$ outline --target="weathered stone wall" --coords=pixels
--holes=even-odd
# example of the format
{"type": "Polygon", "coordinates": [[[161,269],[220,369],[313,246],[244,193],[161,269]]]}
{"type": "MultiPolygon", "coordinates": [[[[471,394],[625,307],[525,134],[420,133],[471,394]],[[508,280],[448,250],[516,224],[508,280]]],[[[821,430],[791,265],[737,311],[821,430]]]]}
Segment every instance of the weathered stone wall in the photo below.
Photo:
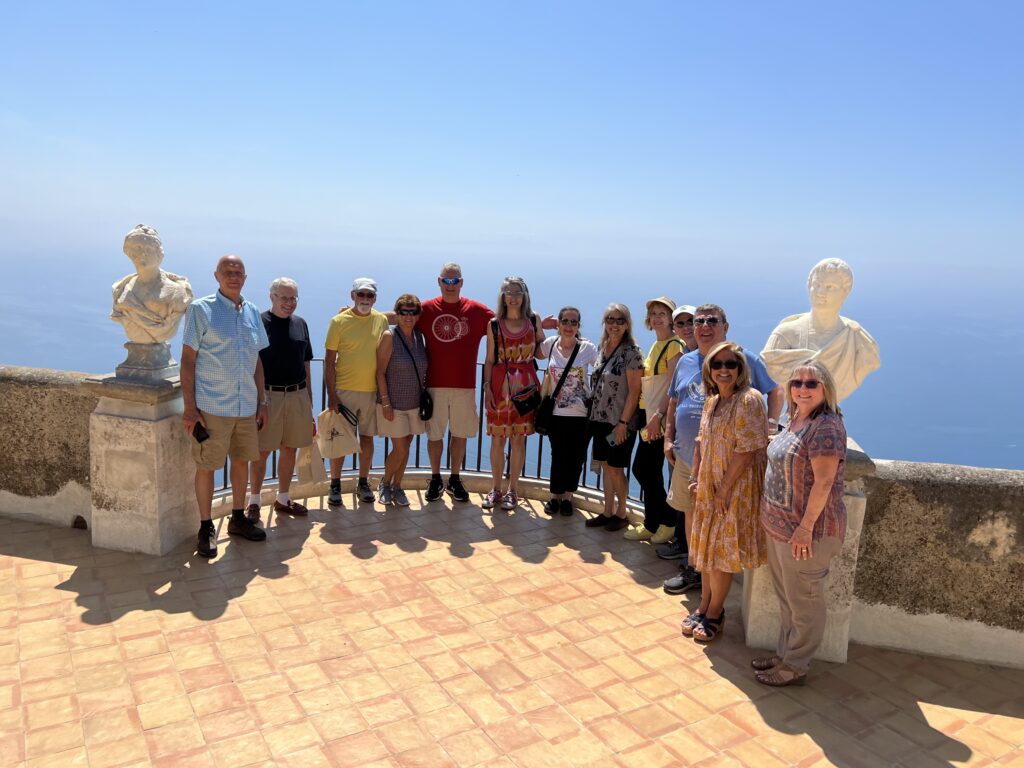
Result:
{"type": "Polygon", "coordinates": [[[876,475],[864,479],[867,503],[854,595],[863,603],[888,605],[910,614],[939,614],[1020,632],[1024,631],[1024,472],[896,461],[876,461],[876,475]]]}
{"type": "Polygon", "coordinates": [[[0,366],[0,443],[4,446],[5,456],[0,465],[0,490],[17,496],[33,498],[54,496],[71,481],[86,489],[89,485],[90,460],[89,441],[89,418],[99,399],[85,383],[90,374],[43,369],[8,366],[0,366]]]}

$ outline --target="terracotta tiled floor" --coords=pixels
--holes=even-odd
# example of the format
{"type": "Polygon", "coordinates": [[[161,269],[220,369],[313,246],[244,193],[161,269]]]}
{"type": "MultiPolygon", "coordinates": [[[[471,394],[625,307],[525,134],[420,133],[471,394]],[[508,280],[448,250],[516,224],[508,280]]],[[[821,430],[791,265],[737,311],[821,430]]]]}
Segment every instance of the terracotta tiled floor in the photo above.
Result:
{"type": "Polygon", "coordinates": [[[4,765],[118,765],[488,766],[849,765],[1024,765],[1024,673],[855,646],[848,665],[817,665],[811,686],[771,691],[752,682],[738,621],[727,625],[723,639],[707,649],[679,636],[680,602],[659,589],[676,564],[657,560],[648,546],[582,527],[580,519],[547,519],[533,502],[514,513],[486,514],[473,505],[394,511],[351,507],[340,511],[317,511],[308,519],[272,520],[266,545],[221,539],[221,556],[208,564],[184,546],[165,558],[134,556],[91,548],[87,533],[0,519],[0,762],[4,765]]]}

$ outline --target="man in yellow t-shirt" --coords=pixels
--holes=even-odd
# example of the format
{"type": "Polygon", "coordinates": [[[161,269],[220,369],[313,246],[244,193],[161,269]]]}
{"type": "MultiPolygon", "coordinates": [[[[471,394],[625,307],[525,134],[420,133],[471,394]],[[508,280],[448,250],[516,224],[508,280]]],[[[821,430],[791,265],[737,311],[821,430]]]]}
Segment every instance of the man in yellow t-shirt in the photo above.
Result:
{"type": "MultiPolygon", "coordinates": [[[[328,409],[337,410],[340,403],[357,416],[360,449],[357,494],[362,502],[373,503],[375,497],[368,480],[374,450],[373,437],[376,432],[376,350],[383,332],[388,329],[387,316],[373,309],[377,294],[377,284],[370,278],[360,277],[353,282],[351,297],[353,305],[333,317],[329,324],[325,347],[324,374],[328,397],[328,409]]],[[[328,504],[341,505],[340,478],[342,459],[330,459],[331,478],[328,504]]]]}

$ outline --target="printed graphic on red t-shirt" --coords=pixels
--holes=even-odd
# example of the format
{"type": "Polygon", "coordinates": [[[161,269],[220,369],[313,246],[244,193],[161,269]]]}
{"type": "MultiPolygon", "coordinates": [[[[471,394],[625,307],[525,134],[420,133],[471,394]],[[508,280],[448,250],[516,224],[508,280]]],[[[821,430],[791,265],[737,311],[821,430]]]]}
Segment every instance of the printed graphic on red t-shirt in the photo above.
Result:
{"type": "Polygon", "coordinates": [[[422,313],[417,325],[427,338],[428,360],[427,387],[475,388],[478,351],[481,338],[485,335],[493,312],[481,303],[463,298],[457,303],[445,303],[440,296],[422,303],[422,313]]]}

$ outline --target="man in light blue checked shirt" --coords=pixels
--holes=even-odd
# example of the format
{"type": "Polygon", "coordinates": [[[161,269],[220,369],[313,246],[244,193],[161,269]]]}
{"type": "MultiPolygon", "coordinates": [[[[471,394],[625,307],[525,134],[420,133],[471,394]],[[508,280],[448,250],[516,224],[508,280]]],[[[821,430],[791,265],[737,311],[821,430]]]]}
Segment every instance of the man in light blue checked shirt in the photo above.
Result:
{"type": "Polygon", "coordinates": [[[217,293],[192,301],[185,314],[180,376],[184,403],[183,426],[191,441],[193,459],[196,464],[195,488],[201,519],[197,550],[202,557],[215,557],[217,553],[216,535],[211,516],[215,472],[223,466],[227,456],[231,457],[232,514],[227,531],[253,541],[265,541],[266,532],[246,515],[244,508],[249,462],[259,459],[258,432],[267,420],[267,406],[262,365],[258,352],[269,344],[258,308],[241,295],[246,276],[244,264],[238,256],[226,255],[219,260],[214,276],[219,286],[217,293]]]}

